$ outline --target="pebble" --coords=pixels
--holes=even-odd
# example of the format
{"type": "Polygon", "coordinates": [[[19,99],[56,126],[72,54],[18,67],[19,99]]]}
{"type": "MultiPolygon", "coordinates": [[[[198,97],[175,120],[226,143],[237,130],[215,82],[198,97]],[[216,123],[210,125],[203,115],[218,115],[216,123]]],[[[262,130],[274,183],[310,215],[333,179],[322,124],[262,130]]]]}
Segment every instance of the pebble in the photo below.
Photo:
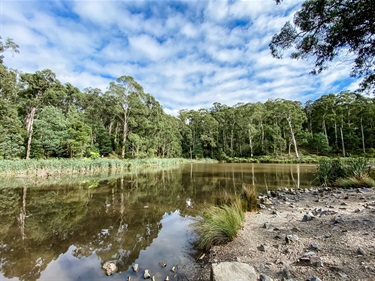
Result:
{"type": "Polygon", "coordinates": [[[325,233],[324,236],[324,238],[328,238],[332,237],[332,234],[330,233],[325,233]]]}
{"type": "Polygon", "coordinates": [[[151,277],[151,276],[148,269],[145,269],[143,277],[145,278],[143,279],[150,279],[151,277]]]}
{"type": "Polygon", "coordinates": [[[361,255],[365,255],[366,253],[364,249],[360,247],[357,249],[357,254],[361,255]]]}
{"type": "Polygon", "coordinates": [[[133,271],[136,272],[138,271],[139,267],[139,265],[138,264],[134,264],[132,267],[133,271]]]}
{"type": "Polygon", "coordinates": [[[261,244],[258,248],[259,251],[261,251],[265,252],[267,247],[265,246],[267,245],[261,244]]]}
{"type": "Polygon", "coordinates": [[[307,281],[321,281],[321,279],[315,276],[308,278],[307,281]]]}
{"type": "Polygon", "coordinates": [[[259,279],[259,281],[273,281],[273,279],[266,275],[262,274],[260,274],[259,279]]]}
{"type": "Polygon", "coordinates": [[[292,243],[298,241],[299,237],[295,234],[290,234],[292,235],[287,235],[285,238],[286,243],[292,243]]]}
{"type": "Polygon", "coordinates": [[[315,218],[312,214],[308,213],[306,213],[303,217],[302,221],[305,222],[313,220],[315,218]]]}

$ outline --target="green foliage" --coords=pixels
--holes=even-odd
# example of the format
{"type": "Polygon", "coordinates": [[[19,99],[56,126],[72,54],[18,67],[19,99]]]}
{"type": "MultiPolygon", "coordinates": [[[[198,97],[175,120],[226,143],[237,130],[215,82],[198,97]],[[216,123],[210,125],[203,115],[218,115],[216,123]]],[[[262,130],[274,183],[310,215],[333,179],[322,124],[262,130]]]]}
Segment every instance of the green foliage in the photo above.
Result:
{"type": "Polygon", "coordinates": [[[195,229],[199,235],[198,248],[204,250],[208,250],[213,246],[223,244],[233,240],[237,233],[244,219],[244,213],[242,209],[241,202],[238,200],[230,205],[226,205],[219,207],[213,206],[207,209],[202,215],[202,219],[195,224],[195,229]]]}
{"type": "Polygon", "coordinates": [[[306,0],[294,17],[293,23],[287,22],[283,27],[279,33],[274,35],[270,44],[270,48],[271,52],[274,57],[281,58],[284,50],[292,49],[291,58],[296,59],[311,57],[315,59],[315,66],[311,73],[317,74],[327,68],[337,57],[342,60],[347,60],[347,55],[354,56],[352,71],[352,75],[364,79],[362,83],[362,89],[373,90],[375,86],[375,71],[373,60],[375,53],[375,44],[374,29],[372,23],[375,22],[375,5],[373,0],[332,0],[328,1],[318,0],[306,0]]]}
{"type": "Polygon", "coordinates": [[[369,182],[371,186],[372,179],[369,177],[370,171],[367,160],[364,158],[350,158],[344,160],[340,158],[332,159],[326,158],[322,158],[319,162],[317,166],[317,178],[318,182],[322,185],[335,186],[344,186],[346,187],[351,184],[356,187],[363,182],[366,186],[369,182]]]}

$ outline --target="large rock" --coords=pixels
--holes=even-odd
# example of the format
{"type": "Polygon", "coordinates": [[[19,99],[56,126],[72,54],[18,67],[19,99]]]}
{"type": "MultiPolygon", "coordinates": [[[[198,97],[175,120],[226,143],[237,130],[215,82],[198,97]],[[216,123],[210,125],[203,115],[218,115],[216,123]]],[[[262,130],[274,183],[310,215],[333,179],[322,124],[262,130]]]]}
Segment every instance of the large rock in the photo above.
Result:
{"type": "Polygon", "coordinates": [[[226,281],[230,280],[243,281],[257,281],[257,275],[255,269],[251,266],[247,264],[238,262],[222,262],[217,264],[212,264],[211,273],[211,281],[226,281]]]}

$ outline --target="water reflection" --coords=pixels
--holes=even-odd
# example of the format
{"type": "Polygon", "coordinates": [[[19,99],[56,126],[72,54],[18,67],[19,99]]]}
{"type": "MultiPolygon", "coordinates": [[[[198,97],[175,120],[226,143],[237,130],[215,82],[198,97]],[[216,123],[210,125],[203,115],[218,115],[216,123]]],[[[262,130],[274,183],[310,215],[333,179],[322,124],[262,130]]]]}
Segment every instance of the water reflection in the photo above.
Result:
{"type": "Polygon", "coordinates": [[[62,185],[24,186],[17,188],[0,188],[0,279],[5,280],[13,278],[17,280],[100,280],[106,277],[101,267],[105,261],[113,261],[117,263],[119,270],[110,280],[126,280],[127,276],[132,276],[132,281],[142,277],[131,271],[132,263],[139,263],[141,269],[147,268],[162,279],[169,273],[170,266],[178,264],[180,271],[189,274],[195,269],[193,242],[195,237],[189,225],[202,208],[214,204],[224,193],[239,194],[243,183],[254,185],[260,191],[278,187],[301,187],[309,185],[315,170],[314,166],[304,165],[219,164],[194,164],[170,170],[163,170],[152,173],[139,172],[109,180],[68,184],[62,185]],[[164,269],[158,264],[163,260],[169,265],[164,269]]]}

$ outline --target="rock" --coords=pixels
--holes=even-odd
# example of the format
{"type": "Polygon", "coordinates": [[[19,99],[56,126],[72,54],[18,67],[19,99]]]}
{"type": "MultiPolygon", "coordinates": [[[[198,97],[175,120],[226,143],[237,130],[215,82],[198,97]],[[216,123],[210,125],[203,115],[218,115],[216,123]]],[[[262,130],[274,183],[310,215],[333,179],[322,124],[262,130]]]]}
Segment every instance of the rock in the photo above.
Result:
{"type": "Polygon", "coordinates": [[[259,281],[273,281],[273,279],[266,275],[262,274],[260,274],[259,279],[259,281]]]}
{"type": "Polygon", "coordinates": [[[290,234],[292,235],[287,235],[285,238],[286,243],[292,243],[298,241],[299,237],[295,234],[290,234]]]}
{"type": "Polygon", "coordinates": [[[265,252],[267,247],[265,246],[267,245],[261,244],[258,248],[259,251],[261,251],[265,252]]]}
{"type": "Polygon", "coordinates": [[[134,264],[132,267],[133,271],[136,272],[138,271],[139,267],[139,265],[138,264],[134,264]]]}
{"type": "Polygon", "coordinates": [[[115,263],[113,262],[105,262],[103,265],[103,269],[106,270],[106,274],[108,275],[112,275],[113,273],[117,271],[117,267],[115,263]]]}
{"type": "Polygon", "coordinates": [[[357,254],[361,255],[365,255],[366,253],[364,249],[360,247],[359,247],[356,252],[357,252],[357,254]]]}
{"type": "Polygon", "coordinates": [[[211,271],[211,281],[226,281],[230,280],[243,281],[257,281],[257,274],[254,267],[244,263],[234,262],[224,262],[217,264],[212,264],[211,271]]]}
{"type": "Polygon", "coordinates": [[[271,226],[269,222],[265,222],[263,225],[263,228],[266,229],[270,229],[271,226]]]}
{"type": "Polygon", "coordinates": [[[148,269],[145,269],[143,277],[145,278],[143,279],[150,279],[151,277],[151,276],[148,269]]]}
{"type": "Polygon", "coordinates": [[[315,276],[308,278],[307,281],[321,281],[321,279],[315,276]]]}
{"type": "Polygon", "coordinates": [[[328,238],[332,237],[332,234],[330,233],[325,233],[324,236],[324,238],[328,238]]]}
{"type": "Polygon", "coordinates": [[[320,250],[318,244],[316,243],[311,243],[309,249],[314,250],[320,250]]]}
{"type": "Polygon", "coordinates": [[[313,220],[315,217],[316,216],[314,216],[310,213],[306,213],[303,217],[302,221],[305,222],[313,220]]]}

